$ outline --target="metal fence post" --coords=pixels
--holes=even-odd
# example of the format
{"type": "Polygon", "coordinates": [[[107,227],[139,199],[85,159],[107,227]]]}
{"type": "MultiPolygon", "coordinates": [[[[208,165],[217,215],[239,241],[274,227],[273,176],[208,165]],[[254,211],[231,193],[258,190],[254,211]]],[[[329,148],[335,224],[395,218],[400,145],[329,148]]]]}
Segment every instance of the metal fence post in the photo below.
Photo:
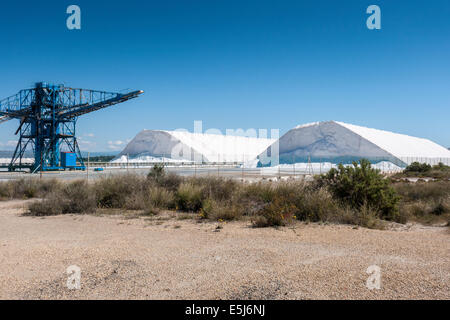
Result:
{"type": "Polygon", "coordinates": [[[87,167],[87,180],[89,183],[89,175],[90,159],[90,152],[88,152],[87,167]]]}

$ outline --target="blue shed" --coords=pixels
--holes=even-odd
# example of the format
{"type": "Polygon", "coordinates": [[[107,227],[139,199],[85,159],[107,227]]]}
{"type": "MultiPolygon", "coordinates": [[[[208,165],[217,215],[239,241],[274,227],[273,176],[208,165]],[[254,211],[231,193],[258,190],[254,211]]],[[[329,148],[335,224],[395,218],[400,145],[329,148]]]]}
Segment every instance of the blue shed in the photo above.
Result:
{"type": "Polygon", "coordinates": [[[76,162],[77,158],[75,153],[71,152],[61,152],[61,166],[65,168],[72,168],[76,167],[76,162]]]}

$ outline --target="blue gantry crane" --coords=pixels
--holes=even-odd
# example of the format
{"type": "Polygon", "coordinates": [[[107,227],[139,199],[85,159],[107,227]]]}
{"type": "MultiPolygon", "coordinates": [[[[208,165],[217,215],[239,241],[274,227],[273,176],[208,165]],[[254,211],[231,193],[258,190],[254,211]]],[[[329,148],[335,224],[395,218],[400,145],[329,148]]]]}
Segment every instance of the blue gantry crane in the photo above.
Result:
{"type": "Polygon", "coordinates": [[[8,167],[9,171],[28,168],[33,172],[38,171],[63,170],[67,169],[84,170],[85,166],[82,159],[76,136],[76,123],[79,116],[135,98],[142,94],[142,90],[125,93],[116,93],[84,89],[79,89],[39,82],[35,84],[34,88],[22,90],[15,95],[0,101],[0,123],[13,119],[17,119],[21,122],[15,133],[19,137],[15,151],[8,167]],[[25,151],[33,149],[34,159],[34,164],[30,165],[23,162],[25,151]]]}

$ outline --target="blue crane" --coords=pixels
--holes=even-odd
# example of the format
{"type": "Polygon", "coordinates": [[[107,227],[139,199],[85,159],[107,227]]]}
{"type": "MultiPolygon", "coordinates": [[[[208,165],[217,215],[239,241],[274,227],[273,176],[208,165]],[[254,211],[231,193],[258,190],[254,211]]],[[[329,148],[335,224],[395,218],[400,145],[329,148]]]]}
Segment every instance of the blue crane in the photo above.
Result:
{"type": "Polygon", "coordinates": [[[13,119],[17,119],[21,122],[15,133],[19,138],[12,158],[8,167],[9,171],[21,170],[28,167],[32,172],[70,169],[81,170],[85,169],[76,137],[76,124],[78,117],[94,111],[118,104],[137,97],[142,94],[142,90],[125,93],[116,93],[84,89],[79,89],[39,82],[35,84],[34,88],[22,90],[17,94],[0,101],[0,123],[13,119]],[[27,164],[23,162],[25,151],[32,149],[34,156],[34,165],[27,164]]]}

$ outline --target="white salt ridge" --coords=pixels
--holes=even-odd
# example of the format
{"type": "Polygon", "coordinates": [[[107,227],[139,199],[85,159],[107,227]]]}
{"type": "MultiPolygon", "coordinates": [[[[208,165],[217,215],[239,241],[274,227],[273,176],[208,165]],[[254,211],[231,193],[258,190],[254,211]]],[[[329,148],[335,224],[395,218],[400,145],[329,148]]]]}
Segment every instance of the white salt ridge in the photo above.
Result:
{"type": "Polygon", "coordinates": [[[414,157],[421,158],[419,157],[436,158],[450,158],[450,151],[447,149],[427,139],[419,138],[387,131],[369,128],[336,121],[335,122],[352,131],[398,158],[414,157]]]}
{"type": "Polygon", "coordinates": [[[138,160],[143,158],[142,162],[147,162],[146,156],[158,158],[163,158],[168,161],[179,160],[184,162],[188,161],[205,162],[243,162],[256,159],[257,156],[277,140],[270,139],[228,135],[214,134],[193,133],[182,131],[146,130],[141,132],[131,141],[114,162],[118,163],[127,162],[126,155],[130,154],[131,158],[138,160]]]}
{"type": "Polygon", "coordinates": [[[182,160],[163,157],[144,156],[130,157],[128,159],[126,155],[122,155],[116,159],[112,160],[111,163],[123,164],[124,163],[175,163],[187,163],[191,161],[186,160],[182,160]]]}
{"type": "Polygon", "coordinates": [[[312,123],[300,124],[302,125],[298,125],[293,129],[297,129],[304,128],[314,126],[320,124],[320,122],[310,122],[312,123]]]}
{"type": "MultiPolygon", "coordinates": [[[[429,140],[391,132],[363,127],[335,121],[317,122],[300,125],[289,131],[279,139],[279,145],[280,159],[294,159],[298,162],[303,162],[310,157],[315,161],[337,163],[344,160],[367,158],[373,162],[382,161],[381,166],[389,168],[391,162],[400,167],[415,161],[436,164],[441,161],[446,164],[450,162],[450,151],[429,140]]],[[[130,155],[131,161],[148,162],[168,162],[179,161],[244,163],[244,167],[256,167],[258,155],[263,163],[270,163],[277,162],[266,158],[268,148],[277,140],[248,137],[214,134],[193,133],[182,131],[144,130],[139,133],[126,147],[114,162],[119,163],[127,162],[125,155],[130,155]]],[[[391,170],[398,170],[394,166],[391,170]]]]}
{"type": "MultiPolygon", "coordinates": [[[[300,173],[309,173],[309,172],[314,174],[325,173],[333,168],[337,168],[339,165],[328,162],[322,163],[305,163],[285,164],[281,164],[276,166],[270,167],[266,167],[260,168],[262,174],[276,174],[280,171],[284,173],[288,171],[300,173]]],[[[378,163],[370,165],[373,168],[378,169],[382,172],[400,172],[404,169],[390,162],[386,161],[383,161],[378,163]]],[[[346,164],[343,166],[354,166],[351,164],[346,164]]],[[[256,169],[256,166],[252,167],[256,169]]]]}
{"type": "Polygon", "coordinates": [[[191,147],[208,159],[209,162],[243,162],[254,159],[269,146],[277,140],[273,139],[268,139],[249,137],[212,134],[193,133],[177,131],[166,131],[170,134],[183,143],[191,147]]]}
{"type": "MultiPolygon", "coordinates": [[[[23,158],[22,161],[22,163],[26,164],[30,164],[34,163],[34,159],[32,158],[23,158]]],[[[0,163],[3,164],[8,164],[10,163],[12,159],[10,158],[0,158],[0,163]]]]}

